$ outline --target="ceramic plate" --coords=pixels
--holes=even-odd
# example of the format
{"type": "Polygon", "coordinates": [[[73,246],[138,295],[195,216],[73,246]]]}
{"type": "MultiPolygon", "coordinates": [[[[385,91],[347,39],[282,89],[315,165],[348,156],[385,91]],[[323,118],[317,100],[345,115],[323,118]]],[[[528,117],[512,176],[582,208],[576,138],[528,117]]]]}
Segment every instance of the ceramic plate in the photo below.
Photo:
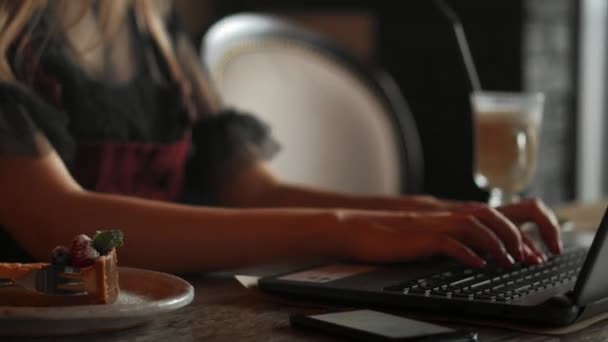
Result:
{"type": "Polygon", "coordinates": [[[193,299],[194,295],[193,287],[186,281],[178,277],[164,273],[138,269],[119,267],[119,275],[121,291],[118,299],[115,303],[107,305],[92,305],[61,307],[28,307],[0,306],[0,335],[25,336],[60,335],[100,332],[122,329],[139,325],[150,321],[160,314],[172,311],[188,305],[193,299]]]}

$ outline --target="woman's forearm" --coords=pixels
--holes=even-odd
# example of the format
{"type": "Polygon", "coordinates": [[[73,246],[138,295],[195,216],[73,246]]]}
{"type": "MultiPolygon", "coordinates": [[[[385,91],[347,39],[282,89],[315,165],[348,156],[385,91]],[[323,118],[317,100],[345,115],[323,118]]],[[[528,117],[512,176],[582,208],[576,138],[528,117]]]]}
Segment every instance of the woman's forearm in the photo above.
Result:
{"type": "Polygon", "coordinates": [[[36,259],[49,261],[51,249],[59,244],[68,244],[75,235],[83,233],[92,234],[97,230],[108,229],[121,229],[125,234],[125,245],[119,252],[121,264],[178,272],[218,269],[285,258],[301,258],[327,255],[338,250],[340,224],[331,210],[257,209],[219,209],[179,205],[118,195],[108,195],[84,190],[74,181],[56,153],[50,153],[39,158],[4,155],[0,154],[0,187],[4,195],[0,200],[0,224],[36,259]]]}
{"type": "Polygon", "coordinates": [[[322,190],[309,187],[281,183],[275,185],[272,189],[265,193],[257,204],[262,206],[281,207],[305,207],[328,208],[336,207],[358,209],[385,210],[419,211],[442,210],[441,201],[429,196],[405,196],[401,197],[377,195],[362,195],[342,193],[322,190]]]}
{"type": "Polygon", "coordinates": [[[328,256],[339,249],[335,242],[339,240],[335,216],[329,211],[317,210],[211,209],[172,204],[113,195],[76,191],[62,197],[58,196],[54,203],[46,203],[44,208],[29,207],[38,214],[28,219],[21,219],[18,225],[23,234],[20,241],[38,260],[49,260],[51,248],[58,244],[68,244],[73,236],[82,233],[91,234],[100,229],[121,229],[125,235],[125,244],[119,252],[120,264],[174,272],[201,271],[234,267],[274,260],[294,259],[318,256],[328,256]]]}
{"type": "Polygon", "coordinates": [[[264,163],[257,163],[238,173],[228,182],[224,184],[220,198],[223,204],[230,206],[245,207],[298,207],[321,208],[341,208],[377,210],[424,211],[445,210],[444,202],[429,196],[410,196],[402,197],[375,195],[358,195],[328,191],[305,186],[295,185],[282,182],[272,173],[264,163]]]}

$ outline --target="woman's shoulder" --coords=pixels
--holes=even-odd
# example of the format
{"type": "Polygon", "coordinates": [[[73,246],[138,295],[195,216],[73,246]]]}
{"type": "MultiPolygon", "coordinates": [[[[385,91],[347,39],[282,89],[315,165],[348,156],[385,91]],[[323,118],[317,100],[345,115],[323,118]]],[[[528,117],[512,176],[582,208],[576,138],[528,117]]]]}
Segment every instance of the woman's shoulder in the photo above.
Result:
{"type": "Polygon", "coordinates": [[[43,112],[40,114],[31,114],[34,116],[43,116],[53,109],[44,100],[40,98],[32,88],[25,83],[18,81],[4,81],[0,80],[0,116],[4,122],[8,122],[16,120],[18,118],[26,118],[26,113],[43,112]]]}
{"type": "Polygon", "coordinates": [[[36,156],[44,154],[49,151],[51,145],[65,159],[73,153],[74,143],[66,128],[67,121],[65,116],[50,105],[33,91],[25,85],[15,82],[0,81],[0,153],[36,156]]]}

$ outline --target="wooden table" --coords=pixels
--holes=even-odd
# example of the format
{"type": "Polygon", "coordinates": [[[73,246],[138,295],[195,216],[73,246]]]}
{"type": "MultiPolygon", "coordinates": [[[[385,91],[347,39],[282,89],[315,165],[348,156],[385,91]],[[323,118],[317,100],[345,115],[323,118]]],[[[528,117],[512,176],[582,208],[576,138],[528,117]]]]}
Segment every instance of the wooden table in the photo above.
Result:
{"type": "MultiPolygon", "coordinates": [[[[68,337],[56,339],[42,338],[15,339],[19,341],[165,341],[206,341],[210,340],[233,341],[244,340],[257,341],[334,341],[328,337],[310,332],[294,330],[288,326],[288,315],[295,312],[306,313],[315,313],[328,308],[308,302],[284,301],[277,298],[243,287],[231,277],[224,274],[192,275],[184,276],[196,289],[195,301],[187,307],[172,313],[161,316],[148,325],[118,332],[97,335],[68,337]]],[[[477,326],[448,325],[477,331],[481,341],[608,341],[608,321],[604,321],[576,333],[557,337],[521,333],[505,329],[477,326]]],[[[572,219],[581,229],[586,230],[596,228],[604,208],[603,204],[596,205],[573,205],[557,210],[561,216],[572,219]]]]}

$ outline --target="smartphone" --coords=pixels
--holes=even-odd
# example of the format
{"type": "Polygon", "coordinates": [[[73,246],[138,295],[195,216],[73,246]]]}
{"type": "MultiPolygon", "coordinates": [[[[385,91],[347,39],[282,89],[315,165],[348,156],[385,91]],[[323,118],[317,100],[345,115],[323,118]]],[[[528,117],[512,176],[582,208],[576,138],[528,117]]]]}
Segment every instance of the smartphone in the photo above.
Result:
{"type": "Polygon", "coordinates": [[[295,314],[290,316],[290,323],[293,327],[304,328],[328,333],[337,336],[346,337],[354,340],[375,341],[448,341],[452,342],[459,341],[477,341],[477,333],[456,330],[446,327],[410,319],[386,313],[370,310],[354,310],[349,311],[312,315],[295,314]]]}

